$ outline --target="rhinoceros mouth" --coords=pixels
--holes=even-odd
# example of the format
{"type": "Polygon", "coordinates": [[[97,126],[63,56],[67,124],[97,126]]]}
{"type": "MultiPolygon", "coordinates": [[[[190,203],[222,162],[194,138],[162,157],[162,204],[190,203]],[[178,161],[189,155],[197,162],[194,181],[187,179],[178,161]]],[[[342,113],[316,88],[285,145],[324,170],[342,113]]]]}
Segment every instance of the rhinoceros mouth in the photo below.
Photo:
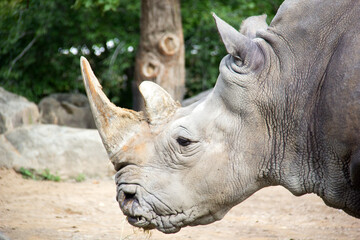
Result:
{"type": "Polygon", "coordinates": [[[151,223],[151,219],[149,215],[142,209],[140,204],[138,200],[135,196],[134,194],[130,194],[126,193],[122,190],[119,190],[118,193],[117,198],[120,208],[124,214],[126,216],[129,223],[134,226],[148,230],[157,227],[152,224],[151,223]]]}
{"type": "Polygon", "coordinates": [[[132,225],[136,227],[142,228],[145,230],[157,229],[162,232],[167,233],[177,233],[182,227],[186,225],[185,222],[188,218],[188,215],[183,212],[177,212],[171,211],[171,209],[155,196],[149,193],[139,185],[120,184],[118,187],[117,200],[122,211],[127,218],[127,221],[132,225]],[[162,211],[158,209],[167,209],[162,211]]]}

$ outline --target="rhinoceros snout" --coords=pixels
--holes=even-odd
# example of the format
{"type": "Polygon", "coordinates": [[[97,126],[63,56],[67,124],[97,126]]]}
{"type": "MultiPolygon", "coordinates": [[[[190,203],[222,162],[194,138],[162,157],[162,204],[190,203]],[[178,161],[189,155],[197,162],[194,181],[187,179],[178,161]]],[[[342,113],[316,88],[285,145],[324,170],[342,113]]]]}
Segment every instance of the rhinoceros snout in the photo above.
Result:
{"type": "Polygon", "coordinates": [[[136,195],[136,189],[130,187],[130,189],[127,185],[127,187],[118,189],[118,191],[117,200],[121,209],[127,217],[128,216],[134,216],[135,214],[136,207],[140,206],[139,205],[138,199],[136,195]]]}
{"type": "Polygon", "coordinates": [[[137,194],[137,186],[135,185],[119,184],[118,189],[117,199],[120,208],[126,217],[129,223],[134,226],[149,230],[157,227],[151,223],[151,217],[145,213],[143,208],[140,203],[140,200],[137,194]]]}
{"type": "Polygon", "coordinates": [[[140,212],[141,212],[141,207],[138,199],[135,193],[124,191],[122,191],[122,190],[118,192],[117,200],[122,211],[127,218],[128,221],[131,225],[145,229],[152,229],[156,227],[150,223],[140,212]]]}
{"type": "Polygon", "coordinates": [[[122,191],[120,191],[118,195],[118,200],[120,207],[125,215],[128,216],[134,216],[135,214],[136,209],[139,205],[138,199],[137,199],[135,194],[122,191]]]}

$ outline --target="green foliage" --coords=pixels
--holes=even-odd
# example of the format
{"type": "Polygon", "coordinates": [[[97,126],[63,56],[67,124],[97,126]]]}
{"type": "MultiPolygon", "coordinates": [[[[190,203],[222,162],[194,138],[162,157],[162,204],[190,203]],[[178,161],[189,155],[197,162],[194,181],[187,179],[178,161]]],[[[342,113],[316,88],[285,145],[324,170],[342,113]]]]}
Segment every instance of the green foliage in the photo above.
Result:
{"type": "Polygon", "coordinates": [[[31,179],[36,180],[36,177],[34,173],[34,170],[26,169],[22,167],[21,167],[19,171],[20,173],[21,175],[22,173],[23,178],[27,179],[31,179]]]}
{"type": "Polygon", "coordinates": [[[50,173],[49,169],[46,169],[40,172],[33,169],[26,169],[22,167],[21,167],[19,171],[21,175],[22,173],[23,178],[37,180],[43,180],[59,182],[61,180],[60,176],[50,173]]]}
{"type": "Polygon", "coordinates": [[[86,180],[86,176],[83,174],[79,174],[75,179],[76,182],[82,182],[86,180]]]}
{"type": "Polygon", "coordinates": [[[39,175],[42,180],[45,180],[59,182],[61,180],[60,177],[61,176],[51,174],[49,170],[50,169],[46,169],[42,171],[40,175],[39,175]]]}
{"type": "Polygon", "coordinates": [[[120,2],[119,0],[76,0],[74,7],[77,8],[77,9],[82,7],[83,6],[86,8],[95,8],[93,7],[100,8],[103,12],[110,11],[108,10],[116,11],[119,6],[120,2]]]}
{"type": "MultiPolygon", "coordinates": [[[[33,101],[38,102],[42,97],[55,92],[84,92],[79,65],[79,59],[81,55],[86,56],[100,80],[106,93],[113,102],[125,107],[131,107],[131,89],[134,72],[135,56],[140,34],[140,1],[122,0],[69,0],[35,1],[5,0],[0,2],[0,85],[8,90],[24,96],[33,101]]],[[[237,28],[243,19],[252,15],[267,14],[271,20],[282,0],[202,0],[196,1],[182,0],[181,5],[186,54],[187,96],[191,96],[214,85],[218,74],[218,66],[221,59],[226,54],[225,49],[219,39],[211,13],[213,12],[237,28]]]]}
{"type": "Polygon", "coordinates": [[[118,102],[123,101],[130,105],[128,79],[132,78],[135,59],[135,51],[127,51],[129,46],[136,48],[139,36],[139,23],[140,11],[130,10],[135,7],[140,10],[140,3],[136,1],[127,1],[126,4],[120,3],[116,11],[105,11],[107,6],[90,8],[82,7],[77,8],[73,0],[35,1],[27,1],[9,0],[0,2],[0,85],[11,91],[25,96],[31,100],[37,102],[43,97],[54,92],[84,92],[79,65],[80,55],[86,55],[104,86],[111,100],[118,102]],[[112,47],[107,45],[110,39],[113,43],[112,47]]]}

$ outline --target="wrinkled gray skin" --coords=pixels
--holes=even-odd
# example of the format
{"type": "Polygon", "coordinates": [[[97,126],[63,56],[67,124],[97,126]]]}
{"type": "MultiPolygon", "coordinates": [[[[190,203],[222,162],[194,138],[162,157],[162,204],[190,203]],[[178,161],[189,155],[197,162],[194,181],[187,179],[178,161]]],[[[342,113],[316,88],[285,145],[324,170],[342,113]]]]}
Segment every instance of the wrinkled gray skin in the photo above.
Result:
{"type": "MultiPolygon", "coordinates": [[[[93,100],[93,86],[88,87],[88,93],[99,131],[117,172],[116,177],[119,205],[131,224],[147,229],[155,228],[166,233],[173,233],[188,225],[208,224],[222,218],[231,208],[244,200],[261,188],[272,185],[282,185],[297,196],[309,193],[317,193],[328,206],[342,209],[354,217],[360,217],[360,31],[360,0],[285,0],[268,29],[259,31],[254,39],[246,37],[215,16],[216,23],[221,37],[229,54],[221,61],[219,69],[220,73],[214,90],[200,101],[184,108],[178,107],[164,96],[164,107],[159,100],[155,107],[148,92],[143,93],[147,107],[143,120],[140,114],[128,138],[122,137],[118,145],[106,131],[107,125],[102,124],[102,111],[97,99],[93,100]],[[162,110],[167,104],[172,111],[162,110]]],[[[92,78],[83,62],[84,79],[92,78]]],[[[155,88],[154,96],[162,95],[155,88]]],[[[124,117],[127,121],[133,117],[124,117]]]]}
{"type": "Polygon", "coordinates": [[[256,37],[256,33],[259,31],[263,31],[267,29],[268,27],[267,23],[266,22],[267,15],[263,14],[265,15],[257,16],[255,16],[249,17],[242,22],[239,32],[251,39],[257,38],[256,37]]]}

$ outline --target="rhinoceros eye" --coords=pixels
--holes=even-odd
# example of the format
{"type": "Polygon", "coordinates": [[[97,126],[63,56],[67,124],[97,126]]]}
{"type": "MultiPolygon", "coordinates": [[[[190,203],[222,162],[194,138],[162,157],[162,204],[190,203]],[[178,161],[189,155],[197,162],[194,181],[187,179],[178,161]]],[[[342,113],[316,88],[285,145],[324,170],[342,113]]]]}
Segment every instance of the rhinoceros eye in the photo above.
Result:
{"type": "Polygon", "coordinates": [[[188,139],[183,137],[179,137],[175,140],[177,141],[179,145],[183,146],[187,146],[191,144],[191,140],[188,139]]]}

